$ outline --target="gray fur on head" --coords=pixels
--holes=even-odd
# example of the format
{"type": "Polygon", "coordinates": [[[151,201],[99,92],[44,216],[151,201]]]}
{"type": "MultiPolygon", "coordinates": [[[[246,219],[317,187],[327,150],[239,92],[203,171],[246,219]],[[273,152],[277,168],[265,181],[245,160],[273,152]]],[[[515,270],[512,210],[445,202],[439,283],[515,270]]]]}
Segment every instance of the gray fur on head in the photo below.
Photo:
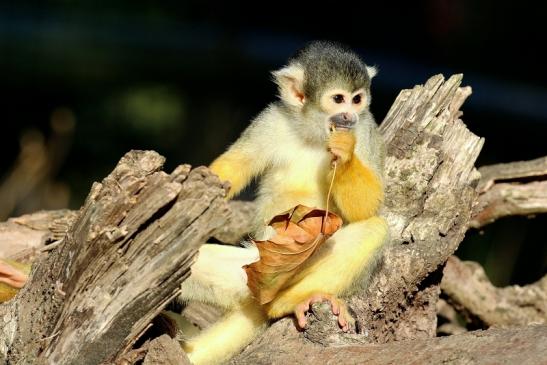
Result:
{"type": "Polygon", "coordinates": [[[370,80],[375,75],[376,71],[373,67],[369,67],[353,52],[348,48],[338,44],[324,41],[314,41],[298,51],[294,57],[289,60],[289,64],[300,64],[304,70],[304,82],[303,89],[305,97],[311,100],[316,100],[326,88],[335,87],[340,87],[352,91],[362,88],[368,91],[370,87],[370,80]]]}

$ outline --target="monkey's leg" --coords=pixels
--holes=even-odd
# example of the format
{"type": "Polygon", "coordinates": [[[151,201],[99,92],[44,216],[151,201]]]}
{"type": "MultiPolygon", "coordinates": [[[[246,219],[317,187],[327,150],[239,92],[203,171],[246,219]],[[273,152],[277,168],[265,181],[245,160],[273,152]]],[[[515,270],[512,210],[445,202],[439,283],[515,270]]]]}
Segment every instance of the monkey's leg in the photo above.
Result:
{"type": "Polygon", "coordinates": [[[281,317],[302,309],[316,297],[332,298],[340,303],[335,297],[339,295],[345,295],[367,284],[371,272],[374,266],[379,250],[386,241],[388,236],[387,225],[384,219],[380,217],[373,217],[366,220],[351,223],[341,229],[330,238],[310,260],[304,269],[296,275],[291,286],[279,294],[277,298],[267,306],[267,313],[272,318],[281,317]]]}
{"type": "Polygon", "coordinates": [[[249,300],[232,310],[211,327],[205,330],[195,337],[186,342],[183,347],[192,363],[196,365],[207,364],[216,364],[224,362],[239,352],[242,348],[248,344],[266,328],[268,320],[261,307],[255,301],[249,300]]]}
{"type": "Polygon", "coordinates": [[[207,303],[225,308],[231,308],[237,305],[251,296],[247,283],[247,275],[242,267],[247,264],[257,261],[259,257],[257,248],[253,246],[246,248],[213,244],[205,244],[201,246],[196,262],[192,265],[190,277],[184,281],[181,287],[182,291],[179,297],[180,301],[198,301],[207,303]]]}

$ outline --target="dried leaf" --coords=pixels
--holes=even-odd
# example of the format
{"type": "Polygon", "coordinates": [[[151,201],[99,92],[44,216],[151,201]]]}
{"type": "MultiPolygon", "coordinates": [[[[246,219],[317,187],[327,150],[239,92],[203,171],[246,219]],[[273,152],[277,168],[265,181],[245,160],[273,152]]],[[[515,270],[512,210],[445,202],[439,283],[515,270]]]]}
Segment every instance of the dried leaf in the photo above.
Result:
{"type": "Polygon", "coordinates": [[[319,247],[324,242],[342,226],[342,219],[333,213],[329,212],[326,218],[324,210],[299,205],[290,210],[274,217],[269,224],[276,232],[275,236],[265,241],[254,241],[259,251],[260,261],[244,266],[248,279],[248,285],[255,298],[263,305],[273,300],[278,292],[283,289],[290,280],[319,247]]]}

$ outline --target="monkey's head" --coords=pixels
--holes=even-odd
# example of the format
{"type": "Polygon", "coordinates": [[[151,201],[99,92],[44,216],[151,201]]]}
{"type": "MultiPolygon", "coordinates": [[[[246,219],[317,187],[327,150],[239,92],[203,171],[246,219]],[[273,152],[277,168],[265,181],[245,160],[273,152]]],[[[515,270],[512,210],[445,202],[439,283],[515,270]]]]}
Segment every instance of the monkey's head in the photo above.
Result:
{"type": "Polygon", "coordinates": [[[306,139],[313,142],[325,142],[332,127],[339,129],[351,129],[369,114],[371,78],[375,76],[377,69],[368,66],[352,51],[342,46],[326,42],[314,42],[299,51],[284,68],[273,72],[274,80],[278,84],[280,98],[295,121],[297,130],[301,131],[306,139]]]}

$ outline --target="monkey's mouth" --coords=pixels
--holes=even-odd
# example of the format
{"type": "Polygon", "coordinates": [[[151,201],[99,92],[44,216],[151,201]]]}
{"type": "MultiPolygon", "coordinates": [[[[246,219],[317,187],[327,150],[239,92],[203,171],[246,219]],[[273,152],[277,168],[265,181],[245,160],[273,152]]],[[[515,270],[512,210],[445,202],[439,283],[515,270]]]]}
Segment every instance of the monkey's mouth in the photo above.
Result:
{"type": "Polygon", "coordinates": [[[348,130],[353,129],[357,121],[357,116],[350,113],[340,113],[333,115],[329,120],[331,127],[338,130],[342,129],[343,130],[348,130]]]}
{"type": "Polygon", "coordinates": [[[348,131],[352,129],[353,129],[353,125],[349,126],[348,126],[336,125],[338,126],[333,126],[336,130],[341,131],[348,131]]]}

